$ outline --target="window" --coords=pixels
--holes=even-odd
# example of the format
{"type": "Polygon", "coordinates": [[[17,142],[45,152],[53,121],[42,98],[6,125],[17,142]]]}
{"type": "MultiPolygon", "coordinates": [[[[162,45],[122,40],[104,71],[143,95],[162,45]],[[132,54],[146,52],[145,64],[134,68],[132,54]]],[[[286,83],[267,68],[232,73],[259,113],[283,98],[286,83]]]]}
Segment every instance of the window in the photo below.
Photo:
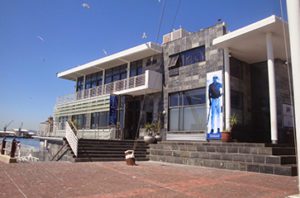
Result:
{"type": "Polygon", "coordinates": [[[143,74],[143,64],[142,60],[137,60],[139,61],[135,61],[131,63],[130,64],[130,77],[131,77],[143,74]]]}
{"type": "Polygon", "coordinates": [[[231,107],[233,108],[242,110],[243,108],[243,93],[242,93],[238,91],[231,90],[231,107]]]}
{"type": "Polygon", "coordinates": [[[84,77],[82,77],[84,76],[80,77],[77,79],[76,90],[76,91],[80,91],[83,90],[84,77]]]}
{"type": "Polygon", "coordinates": [[[148,58],[146,62],[146,66],[148,66],[153,65],[157,63],[157,59],[152,57],[150,58],[148,58]]]}
{"type": "Polygon", "coordinates": [[[82,114],[78,115],[74,115],[72,116],[72,120],[75,125],[77,128],[77,129],[81,129],[85,128],[86,124],[86,116],[85,114],[82,114]]]}
{"type": "Polygon", "coordinates": [[[93,88],[99,86],[103,85],[102,84],[102,72],[98,72],[96,73],[87,75],[86,77],[85,84],[85,89],[93,88]]]}
{"type": "Polygon", "coordinates": [[[109,116],[108,118],[109,112],[95,112],[97,113],[92,113],[91,116],[91,128],[94,129],[100,128],[102,127],[106,127],[108,126],[109,116]]]}
{"type": "Polygon", "coordinates": [[[186,131],[205,130],[206,126],[206,105],[205,107],[206,98],[205,94],[206,92],[205,88],[199,88],[201,89],[196,89],[173,93],[169,95],[169,131],[186,131]]]}
{"type": "Polygon", "coordinates": [[[112,82],[124,79],[127,77],[127,65],[125,64],[114,68],[108,69],[105,71],[105,84],[112,83],[112,82]]]}
{"type": "Polygon", "coordinates": [[[170,56],[170,60],[168,66],[170,68],[177,66],[184,66],[192,64],[199,62],[205,61],[205,46],[201,46],[187,51],[182,52],[178,54],[170,56]]]}

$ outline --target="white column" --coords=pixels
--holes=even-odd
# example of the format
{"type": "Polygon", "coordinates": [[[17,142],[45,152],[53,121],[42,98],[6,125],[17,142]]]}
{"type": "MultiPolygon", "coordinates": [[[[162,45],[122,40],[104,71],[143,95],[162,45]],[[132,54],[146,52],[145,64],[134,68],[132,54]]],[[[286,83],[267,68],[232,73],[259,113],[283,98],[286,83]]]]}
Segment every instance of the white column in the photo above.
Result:
{"type": "Polygon", "coordinates": [[[103,71],[102,76],[102,83],[101,94],[104,95],[105,93],[105,71],[107,70],[103,69],[102,73],[103,71]]]}
{"type": "MultiPolygon", "coordinates": [[[[287,0],[287,10],[289,25],[290,44],[291,54],[292,66],[293,82],[293,86],[295,89],[293,90],[294,94],[294,112],[295,122],[297,153],[297,157],[298,173],[299,175],[300,161],[300,107],[300,88],[299,90],[300,82],[300,78],[299,80],[300,72],[300,56],[299,58],[300,50],[300,4],[299,0],[287,0]]],[[[298,177],[298,189],[300,192],[300,177],[298,177]]]]}
{"type": "Polygon", "coordinates": [[[225,80],[225,129],[230,129],[230,122],[231,110],[230,87],[230,67],[229,54],[229,50],[228,48],[224,48],[224,66],[225,72],[224,76],[225,80]]]}
{"type": "Polygon", "coordinates": [[[130,72],[130,62],[127,62],[127,80],[126,78],[127,82],[126,88],[128,89],[129,88],[129,84],[130,72]]]}
{"type": "Polygon", "coordinates": [[[275,74],[274,59],[273,51],[272,38],[272,33],[267,33],[266,36],[267,56],[268,71],[269,87],[269,95],[270,115],[270,119],[271,135],[271,139],[272,143],[277,143],[278,138],[277,135],[277,121],[276,94],[275,74]]]}

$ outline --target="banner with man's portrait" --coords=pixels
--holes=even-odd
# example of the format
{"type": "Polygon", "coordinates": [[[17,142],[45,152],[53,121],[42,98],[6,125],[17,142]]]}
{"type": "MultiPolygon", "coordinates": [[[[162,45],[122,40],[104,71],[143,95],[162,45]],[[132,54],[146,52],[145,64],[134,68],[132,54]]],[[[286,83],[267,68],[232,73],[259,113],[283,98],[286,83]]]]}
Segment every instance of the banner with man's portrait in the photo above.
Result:
{"type": "Polygon", "coordinates": [[[218,71],[216,71],[208,73],[207,74],[207,83],[206,81],[207,93],[206,95],[207,97],[207,140],[216,140],[221,139],[221,134],[223,127],[223,79],[222,70],[218,71]]]}

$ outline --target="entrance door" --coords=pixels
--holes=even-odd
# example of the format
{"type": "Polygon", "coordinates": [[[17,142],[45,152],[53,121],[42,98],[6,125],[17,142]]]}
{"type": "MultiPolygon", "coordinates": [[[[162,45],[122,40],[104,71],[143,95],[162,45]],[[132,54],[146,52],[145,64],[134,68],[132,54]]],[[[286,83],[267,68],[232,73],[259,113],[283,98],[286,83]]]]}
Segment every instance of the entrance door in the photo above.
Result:
{"type": "Polygon", "coordinates": [[[124,138],[127,139],[133,139],[137,138],[139,133],[138,130],[138,125],[140,113],[140,99],[135,99],[128,101],[126,107],[125,119],[125,123],[124,138]]]}

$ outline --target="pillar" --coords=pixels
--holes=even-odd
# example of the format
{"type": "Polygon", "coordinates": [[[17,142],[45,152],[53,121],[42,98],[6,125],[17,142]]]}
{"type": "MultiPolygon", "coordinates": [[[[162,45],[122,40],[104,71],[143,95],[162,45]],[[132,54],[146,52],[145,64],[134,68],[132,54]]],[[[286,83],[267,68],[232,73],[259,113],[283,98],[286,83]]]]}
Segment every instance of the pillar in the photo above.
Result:
{"type": "Polygon", "coordinates": [[[270,121],[271,135],[271,139],[272,143],[276,144],[278,140],[277,127],[277,120],[276,93],[275,75],[274,58],[273,50],[272,37],[272,33],[267,33],[266,36],[267,55],[268,73],[269,95],[270,115],[270,121]]]}
{"type": "Polygon", "coordinates": [[[229,54],[229,50],[228,48],[224,48],[224,68],[225,72],[224,76],[225,80],[224,79],[225,83],[225,129],[230,129],[230,122],[231,110],[230,87],[230,67],[229,54]]]}
{"type": "MultiPolygon", "coordinates": [[[[291,54],[292,67],[293,81],[293,87],[297,89],[293,89],[294,95],[294,113],[295,125],[297,149],[297,155],[298,175],[300,172],[299,173],[300,164],[300,131],[300,92],[299,88],[300,82],[299,75],[300,77],[300,59],[299,55],[300,51],[300,36],[299,38],[300,30],[300,4],[299,0],[287,0],[287,10],[289,25],[290,44],[291,54]]],[[[300,177],[298,177],[298,189],[300,192],[300,177]]]]}

